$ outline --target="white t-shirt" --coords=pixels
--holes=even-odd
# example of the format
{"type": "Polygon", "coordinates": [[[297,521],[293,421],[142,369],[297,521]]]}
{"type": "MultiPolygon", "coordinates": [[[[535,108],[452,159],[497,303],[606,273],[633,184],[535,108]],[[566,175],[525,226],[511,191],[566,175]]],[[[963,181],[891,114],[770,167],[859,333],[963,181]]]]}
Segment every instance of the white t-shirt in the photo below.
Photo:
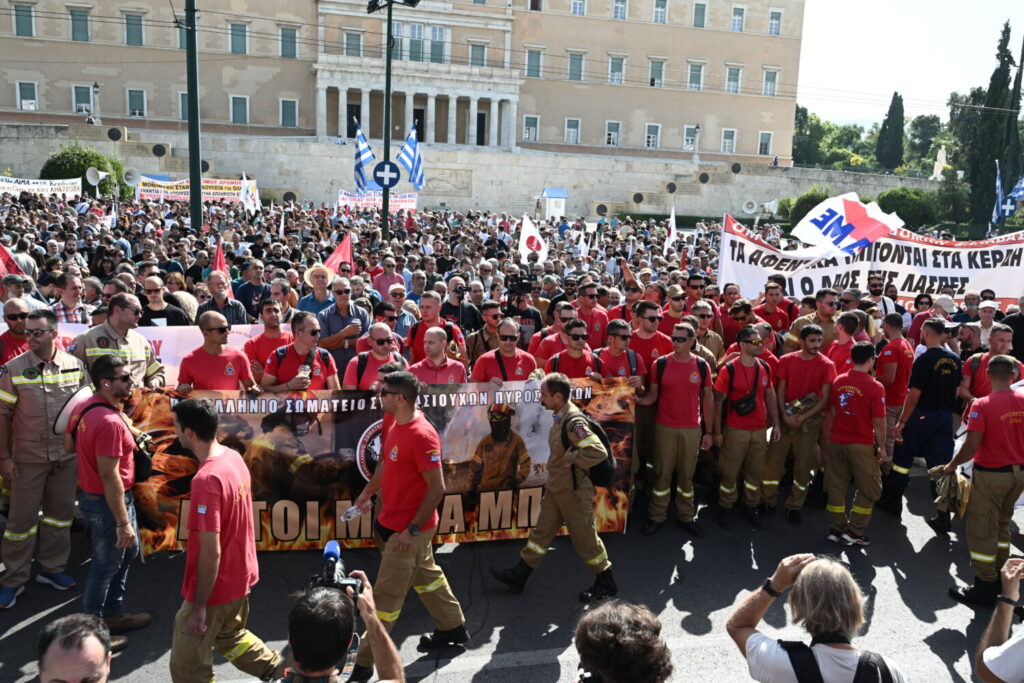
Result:
{"type": "Polygon", "coordinates": [[[983,660],[991,672],[1007,683],[1019,683],[1024,682],[1024,631],[1019,631],[1002,645],[986,649],[983,654],[983,660]]]}
{"type": "MultiPolygon", "coordinates": [[[[791,664],[788,653],[783,649],[777,640],[760,633],[755,633],[746,641],[746,652],[749,674],[753,679],[762,683],[798,683],[791,664]]],[[[811,648],[820,669],[823,680],[829,683],[844,683],[852,681],[857,668],[860,656],[860,651],[832,647],[824,644],[818,644],[811,648]]],[[[887,657],[885,661],[895,683],[903,683],[905,679],[902,674],[887,657]]]]}

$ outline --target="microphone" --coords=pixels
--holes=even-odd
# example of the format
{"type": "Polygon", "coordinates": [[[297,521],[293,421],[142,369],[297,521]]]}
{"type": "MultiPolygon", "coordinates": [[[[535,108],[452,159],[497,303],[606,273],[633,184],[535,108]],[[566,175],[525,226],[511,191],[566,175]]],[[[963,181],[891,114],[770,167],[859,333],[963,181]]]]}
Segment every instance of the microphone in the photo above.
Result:
{"type": "Polygon", "coordinates": [[[340,558],[340,546],[337,540],[329,540],[325,546],[323,552],[323,559],[325,563],[329,560],[338,561],[340,558]]]}

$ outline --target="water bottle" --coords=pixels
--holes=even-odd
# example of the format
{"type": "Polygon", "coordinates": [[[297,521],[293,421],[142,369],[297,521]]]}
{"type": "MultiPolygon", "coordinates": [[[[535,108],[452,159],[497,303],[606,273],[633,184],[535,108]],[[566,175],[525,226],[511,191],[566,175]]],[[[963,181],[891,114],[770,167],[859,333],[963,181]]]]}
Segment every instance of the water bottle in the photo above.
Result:
{"type": "Polygon", "coordinates": [[[355,519],[363,514],[361,509],[357,506],[353,505],[353,506],[349,508],[339,517],[341,522],[347,522],[351,521],[355,519]]]}

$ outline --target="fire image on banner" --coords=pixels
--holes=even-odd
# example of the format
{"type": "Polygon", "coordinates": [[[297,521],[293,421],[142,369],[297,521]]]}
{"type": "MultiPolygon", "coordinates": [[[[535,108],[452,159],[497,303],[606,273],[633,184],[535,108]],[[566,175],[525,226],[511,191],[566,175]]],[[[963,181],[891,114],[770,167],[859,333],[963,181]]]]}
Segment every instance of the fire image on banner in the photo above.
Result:
{"type": "MultiPolygon", "coordinates": [[[[373,546],[370,514],[346,522],[339,519],[361,491],[379,463],[381,412],[372,393],[359,391],[328,391],[253,396],[238,392],[193,392],[215,401],[220,418],[219,442],[241,453],[252,475],[257,550],[293,550],[321,548],[331,538],[350,548],[373,546]]],[[[500,389],[490,384],[430,385],[420,396],[419,406],[437,429],[444,445],[442,458],[447,492],[439,508],[438,542],[463,542],[525,538],[538,519],[546,469],[551,414],[539,404],[539,381],[505,383],[500,389]],[[494,405],[514,409],[508,431],[497,431],[488,416],[494,405]]],[[[139,390],[131,417],[137,426],[151,435],[158,446],[152,478],[135,486],[137,513],[145,553],[179,548],[186,539],[189,486],[198,462],[176,442],[171,405],[182,397],[170,390],[139,390]]],[[[634,391],[622,380],[575,380],[575,402],[607,430],[617,464],[613,486],[599,489],[594,511],[598,532],[624,531],[628,509],[629,463],[633,437],[634,391]]]]}

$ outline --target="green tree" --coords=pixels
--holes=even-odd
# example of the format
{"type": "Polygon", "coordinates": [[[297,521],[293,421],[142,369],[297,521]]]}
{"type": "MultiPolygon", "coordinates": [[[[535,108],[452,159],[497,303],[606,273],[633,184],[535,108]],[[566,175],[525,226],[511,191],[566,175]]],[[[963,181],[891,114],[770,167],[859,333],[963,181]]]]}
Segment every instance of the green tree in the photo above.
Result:
{"type": "Polygon", "coordinates": [[[947,222],[958,223],[966,222],[969,217],[968,211],[969,195],[966,185],[958,179],[956,170],[950,166],[946,166],[943,170],[939,189],[937,190],[935,206],[938,220],[947,222]]]}
{"type": "Polygon", "coordinates": [[[880,129],[875,150],[875,155],[878,162],[883,168],[891,170],[903,164],[904,107],[902,97],[898,92],[894,92],[892,98],[889,109],[880,129]]]}
{"type": "Polygon", "coordinates": [[[821,186],[815,185],[797,198],[793,204],[789,214],[790,225],[796,226],[807,214],[812,209],[818,204],[827,199],[831,196],[831,189],[827,186],[821,186]]]}
{"type": "Polygon", "coordinates": [[[929,158],[934,142],[942,130],[942,123],[939,115],[920,115],[912,119],[908,127],[907,163],[920,162],[929,158]]]}
{"type": "Polygon", "coordinates": [[[83,147],[76,143],[61,148],[48,157],[39,173],[40,179],[51,179],[82,178],[83,193],[94,197],[97,189],[84,178],[88,167],[94,167],[109,174],[98,186],[99,193],[108,198],[118,191],[120,199],[129,199],[133,189],[117,182],[124,174],[124,166],[118,159],[107,156],[96,150],[83,147]]]}
{"type": "Polygon", "coordinates": [[[909,227],[917,228],[935,222],[934,196],[920,189],[900,186],[881,193],[877,198],[877,202],[880,208],[887,213],[895,212],[909,227]]]}
{"type": "Polygon", "coordinates": [[[787,221],[790,217],[792,208],[794,204],[794,199],[789,197],[779,199],[778,206],[775,216],[787,221]]]}
{"type": "Polygon", "coordinates": [[[1023,167],[1021,155],[1021,131],[1018,118],[1020,110],[1022,79],[1022,71],[1024,71],[1024,46],[1022,46],[1021,58],[1019,63],[1013,89],[1008,102],[1008,106],[1014,113],[1009,116],[1005,157],[1005,169],[1002,176],[1004,193],[1009,192],[1021,176],[1023,167]]]}
{"type": "Polygon", "coordinates": [[[795,126],[793,142],[793,159],[796,164],[814,166],[822,162],[822,143],[834,125],[823,121],[815,114],[811,113],[804,107],[796,105],[795,126]]]}

